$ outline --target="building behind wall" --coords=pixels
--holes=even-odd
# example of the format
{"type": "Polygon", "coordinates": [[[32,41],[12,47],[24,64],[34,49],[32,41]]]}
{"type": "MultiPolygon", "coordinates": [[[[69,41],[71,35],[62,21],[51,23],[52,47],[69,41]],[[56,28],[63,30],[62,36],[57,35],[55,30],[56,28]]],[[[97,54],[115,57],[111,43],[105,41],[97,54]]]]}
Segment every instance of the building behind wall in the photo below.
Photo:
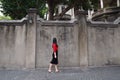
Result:
{"type": "MultiPolygon", "coordinates": [[[[70,20],[75,18],[74,13],[74,8],[70,9],[69,11],[67,11],[65,15],[64,14],[62,20],[70,20]]],[[[61,13],[67,6],[68,5],[64,5],[60,4],[62,5],[58,5],[55,12],[54,16],[55,16],[61,13]]],[[[45,18],[47,21],[49,16],[48,12],[47,12],[44,17],[45,17],[45,18]]],[[[47,3],[46,6],[47,7],[48,7],[47,3]]],[[[56,20],[56,17],[55,18],[56,20]]]]}

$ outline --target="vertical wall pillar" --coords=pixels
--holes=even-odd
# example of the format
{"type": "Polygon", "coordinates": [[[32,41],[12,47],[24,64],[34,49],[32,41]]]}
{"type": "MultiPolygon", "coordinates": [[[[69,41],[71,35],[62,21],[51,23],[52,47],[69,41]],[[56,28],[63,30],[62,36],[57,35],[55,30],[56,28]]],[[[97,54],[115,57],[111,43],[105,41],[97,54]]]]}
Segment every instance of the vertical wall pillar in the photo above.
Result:
{"type": "Polygon", "coordinates": [[[84,66],[84,67],[88,66],[88,61],[87,48],[87,28],[86,19],[86,15],[87,13],[83,11],[78,11],[77,14],[77,16],[76,16],[78,20],[78,30],[79,28],[78,33],[78,42],[79,48],[80,62],[80,67],[84,66]]]}
{"type": "Polygon", "coordinates": [[[30,8],[28,11],[28,18],[27,22],[26,35],[26,68],[35,68],[35,59],[36,45],[36,29],[37,15],[37,9],[33,8],[30,8]]]}

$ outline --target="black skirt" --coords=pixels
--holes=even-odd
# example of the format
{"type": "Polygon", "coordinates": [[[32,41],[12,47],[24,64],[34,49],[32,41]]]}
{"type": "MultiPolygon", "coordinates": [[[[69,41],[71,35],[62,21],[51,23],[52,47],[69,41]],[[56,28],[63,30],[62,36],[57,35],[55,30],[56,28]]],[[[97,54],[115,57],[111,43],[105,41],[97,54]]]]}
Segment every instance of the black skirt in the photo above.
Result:
{"type": "Polygon", "coordinates": [[[53,51],[52,58],[52,59],[50,63],[53,64],[57,65],[58,63],[58,51],[56,51],[56,58],[54,57],[54,53],[53,51]]]}

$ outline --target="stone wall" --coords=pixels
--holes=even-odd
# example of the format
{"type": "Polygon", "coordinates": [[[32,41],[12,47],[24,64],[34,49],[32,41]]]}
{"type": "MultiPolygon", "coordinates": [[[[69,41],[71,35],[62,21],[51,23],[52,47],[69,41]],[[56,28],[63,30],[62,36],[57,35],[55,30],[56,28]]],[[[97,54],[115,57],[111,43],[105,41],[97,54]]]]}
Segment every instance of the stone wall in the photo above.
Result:
{"type": "Polygon", "coordinates": [[[95,24],[89,24],[88,27],[88,50],[89,58],[88,56],[89,66],[98,66],[113,65],[120,65],[120,53],[119,55],[120,51],[120,34],[119,29],[120,31],[120,25],[110,24],[99,24],[101,25],[95,24]]]}
{"type": "Polygon", "coordinates": [[[35,57],[36,35],[36,10],[32,9],[30,9],[28,15],[29,16],[22,19],[23,20],[18,20],[0,21],[0,68],[7,69],[16,69],[31,68],[35,68],[35,57]],[[32,19],[33,23],[30,23],[28,18],[29,18],[32,17],[32,19]]]}
{"type": "Polygon", "coordinates": [[[3,68],[9,68],[7,67],[12,68],[20,67],[18,68],[20,68],[24,66],[25,66],[25,43],[26,45],[25,38],[25,25],[21,25],[23,26],[0,26],[0,67],[3,68]]]}
{"type": "Polygon", "coordinates": [[[77,32],[75,25],[74,24],[73,25],[74,21],[66,21],[68,22],[62,21],[46,21],[44,22],[38,21],[37,32],[37,39],[36,60],[36,66],[37,68],[44,67],[48,66],[48,65],[51,60],[53,51],[52,50],[52,41],[53,37],[56,37],[58,42],[59,50],[58,49],[59,59],[59,66],[64,67],[78,67],[79,65],[79,58],[78,47],[77,36],[76,32],[77,32]]]}
{"type": "Polygon", "coordinates": [[[59,52],[59,66],[62,67],[79,67],[86,66],[84,67],[91,66],[95,66],[116,65],[120,65],[120,53],[119,55],[120,49],[119,50],[120,44],[120,34],[119,29],[120,31],[120,26],[119,24],[99,22],[87,22],[86,19],[86,13],[82,11],[77,12],[77,15],[76,20],[66,21],[45,21],[38,17],[36,13],[38,11],[35,9],[30,9],[27,16],[21,20],[0,21],[0,68],[7,69],[22,69],[27,68],[27,69],[31,68],[35,69],[36,68],[47,68],[51,59],[52,55],[52,41],[53,37],[56,37],[58,42],[59,49],[58,54],[59,52]]]}

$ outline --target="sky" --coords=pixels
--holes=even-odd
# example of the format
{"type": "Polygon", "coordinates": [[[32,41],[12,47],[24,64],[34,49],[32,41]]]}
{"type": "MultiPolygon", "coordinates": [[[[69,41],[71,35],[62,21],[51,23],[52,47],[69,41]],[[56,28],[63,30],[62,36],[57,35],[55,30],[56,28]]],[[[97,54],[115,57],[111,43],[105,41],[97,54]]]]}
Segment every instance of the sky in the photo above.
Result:
{"type": "Polygon", "coordinates": [[[0,16],[3,16],[3,12],[2,14],[1,10],[3,10],[1,7],[1,3],[0,5],[0,16]]]}
{"type": "Polygon", "coordinates": [[[1,10],[0,8],[0,16],[3,16],[3,13],[1,12],[2,8],[1,10]]]}

